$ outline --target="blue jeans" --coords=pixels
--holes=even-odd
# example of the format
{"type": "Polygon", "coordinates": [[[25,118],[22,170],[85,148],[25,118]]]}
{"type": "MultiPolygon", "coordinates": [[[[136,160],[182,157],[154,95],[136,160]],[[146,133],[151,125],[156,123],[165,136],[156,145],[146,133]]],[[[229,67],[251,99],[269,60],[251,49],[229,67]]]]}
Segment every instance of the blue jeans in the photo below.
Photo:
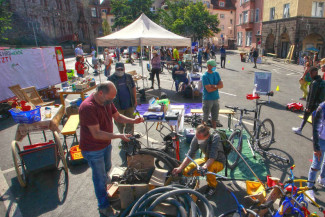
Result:
{"type": "Polygon", "coordinates": [[[325,178],[325,160],[324,156],[325,152],[325,140],[319,139],[320,151],[321,149],[322,155],[318,161],[318,159],[314,154],[313,157],[313,161],[309,170],[308,178],[308,182],[309,181],[307,185],[308,187],[312,187],[314,184],[318,170],[321,170],[320,174],[321,178],[325,178]]]}
{"type": "Polygon", "coordinates": [[[105,65],[104,74],[106,77],[110,76],[111,68],[111,66],[108,67],[108,69],[105,65]]]}
{"type": "Polygon", "coordinates": [[[112,146],[110,143],[110,145],[103,149],[98,151],[82,151],[82,154],[87,161],[92,170],[92,176],[95,192],[98,202],[98,206],[101,210],[102,209],[109,207],[109,203],[108,198],[106,187],[107,183],[108,175],[107,175],[111,168],[111,156],[112,146]]]}

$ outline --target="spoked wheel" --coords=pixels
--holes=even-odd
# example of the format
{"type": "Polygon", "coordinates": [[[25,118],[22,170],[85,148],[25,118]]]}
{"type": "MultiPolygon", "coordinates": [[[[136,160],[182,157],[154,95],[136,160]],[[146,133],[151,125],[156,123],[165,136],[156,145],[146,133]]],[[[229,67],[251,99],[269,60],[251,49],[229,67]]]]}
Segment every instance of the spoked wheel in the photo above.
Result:
{"type": "Polygon", "coordinates": [[[246,213],[242,210],[240,210],[240,212],[236,209],[237,210],[233,210],[220,215],[219,217],[253,217],[258,216],[255,212],[249,209],[246,209],[246,213]]]}
{"type": "Polygon", "coordinates": [[[84,68],[84,72],[86,75],[89,71],[89,65],[88,64],[84,64],[85,70],[84,68]]]}
{"type": "Polygon", "coordinates": [[[258,145],[262,150],[267,150],[271,145],[274,141],[274,125],[271,119],[265,119],[261,124],[258,129],[257,133],[258,145]]]}
{"type": "Polygon", "coordinates": [[[56,130],[54,133],[55,140],[57,145],[58,150],[58,154],[63,164],[64,169],[67,174],[68,174],[68,168],[66,159],[64,153],[60,139],[58,134],[56,130]]]}
{"type": "Polygon", "coordinates": [[[12,153],[15,169],[17,174],[17,178],[21,187],[26,187],[27,185],[27,172],[26,167],[24,163],[23,159],[21,159],[20,154],[19,156],[20,150],[19,145],[17,141],[12,141],[12,153]]]}
{"type": "MultiPolygon", "coordinates": [[[[242,150],[242,145],[241,132],[240,130],[235,130],[230,136],[228,140],[230,141],[234,149],[235,148],[240,154],[242,150]]],[[[233,169],[235,168],[238,163],[240,157],[237,152],[233,149],[232,149],[228,155],[227,158],[227,162],[228,168],[233,169]]]]}

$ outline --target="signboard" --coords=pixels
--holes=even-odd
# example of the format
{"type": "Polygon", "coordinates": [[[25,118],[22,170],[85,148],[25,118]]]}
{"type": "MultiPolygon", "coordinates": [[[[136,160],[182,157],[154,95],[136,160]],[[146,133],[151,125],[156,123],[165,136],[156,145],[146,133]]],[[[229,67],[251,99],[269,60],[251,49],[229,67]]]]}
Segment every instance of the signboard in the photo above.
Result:
{"type": "Polygon", "coordinates": [[[62,47],[55,47],[56,58],[58,67],[61,80],[61,82],[64,82],[68,80],[66,68],[64,60],[64,57],[62,47]]]}
{"type": "Polygon", "coordinates": [[[19,84],[23,88],[34,86],[38,89],[46,88],[46,87],[60,83],[61,83],[55,49],[55,47],[46,47],[44,48],[16,49],[12,49],[0,50],[0,77],[1,75],[0,84],[0,101],[7,99],[14,96],[8,87],[19,84]]]}
{"type": "Polygon", "coordinates": [[[258,92],[263,95],[271,91],[271,72],[255,72],[254,85],[257,84],[257,92],[258,92]]]}

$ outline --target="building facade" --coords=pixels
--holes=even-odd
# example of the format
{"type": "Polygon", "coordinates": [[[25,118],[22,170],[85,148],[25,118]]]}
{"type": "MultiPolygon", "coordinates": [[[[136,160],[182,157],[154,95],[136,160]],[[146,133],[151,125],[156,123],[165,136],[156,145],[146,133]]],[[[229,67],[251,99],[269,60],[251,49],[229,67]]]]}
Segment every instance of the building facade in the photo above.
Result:
{"type": "Polygon", "coordinates": [[[301,59],[302,55],[308,54],[308,50],[313,49],[311,50],[319,51],[319,57],[325,57],[324,49],[325,39],[325,14],[324,10],[325,4],[325,0],[279,0],[275,1],[265,0],[264,5],[262,40],[262,45],[264,49],[264,54],[273,53],[282,58],[286,58],[290,49],[291,45],[295,45],[294,55],[292,59],[296,60],[301,59]]]}
{"type": "Polygon", "coordinates": [[[258,0],[236,0],[236,30],[237,48],[243,50],[250,50],[252,47],[259,48],[261,47],[261,41],[262,24],[263,6],[263,2],[268,1],[258,0]]]}
{"type": "Polygon", "coordinates": [[[36,46],[59,45],[63,47],[65,54],[73,54],[75,44],[79,43],[83,43],[85,52],[89,52],[91,46],[95,45],[95,38],[99,35],[101,23],[99,14],[94,17],[93,7],[100,5],[100,0],[17,0],[7,0],[9,3],[9,9],[12,13],[12,29],[6,32],[6,37],[10,39],[7,41],[1,41],[1,44],[10,45],[19,47],[24,46],[36,46]]]}
{"type": "Polygon", "coordinates": [[[235,47],[235,22],[236,10],[234,2],[231,0],[211,0],[211,2],[207,2],[205,3],[210,13],[211,14],[215,15],[217,14],[220,22],[219,27],[221,31],[217,34],[214,35],[214,37],[210,38],[210,43],[214,43],[215,45],[220,46],[224,45],[226,47],[230,49],[234,49],[235,47]]]}

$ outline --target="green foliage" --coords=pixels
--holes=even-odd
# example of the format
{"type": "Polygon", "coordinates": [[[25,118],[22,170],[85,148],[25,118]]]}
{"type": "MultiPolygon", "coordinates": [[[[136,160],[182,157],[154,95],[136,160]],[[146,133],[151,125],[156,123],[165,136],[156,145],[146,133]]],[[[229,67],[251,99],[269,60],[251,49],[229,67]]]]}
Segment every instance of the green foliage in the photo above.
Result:
{"type": "Polygon", "coordinates": [[[112,13],[113,13],[115,17],[115,21],[113,27],[114,28],[118,28],[116,27],[122,28],[133,22],[143,13],[144,13],[151,19],[155,20],[157,17],[154,13],[149,10],[152,6],[153,1],[151,0],[113,0],[111,1],[112,9],[112,13]]]}
{"type": "Polygon", "coordinates": [[[102,26],[103,32],[105,36],[111,34],[112,31],[110,26],[108,22],[107,23],[107,19],[104,19],[102,22],[102,26]]]}
{"type": "Polygon", "coordinates": [[[166,11],[159,10],[160,16],[160,24],[169,30],[177,34],[180,34],[184,36],[191,37],[196,41],[204,38],[205,37],[211,37],[215,33],[217,33],[221,30],[218,28],[219,22],[217,15],[210,15],[208,11],[201,1],[195,4],[189,2],[185,0],[181,0],[179,1],[166,1],[168,8],[166,11]]]}
{"type": "Polygon", "coordinates": [[[11,29],[11,18],[12,14],[9,10],[9,7],[7,2],[4,1],[6,0],[0,0],[0,39],[4,40],[8,40],[9,39],[5,37],[4,34],[6,31],[11,29]]]}

